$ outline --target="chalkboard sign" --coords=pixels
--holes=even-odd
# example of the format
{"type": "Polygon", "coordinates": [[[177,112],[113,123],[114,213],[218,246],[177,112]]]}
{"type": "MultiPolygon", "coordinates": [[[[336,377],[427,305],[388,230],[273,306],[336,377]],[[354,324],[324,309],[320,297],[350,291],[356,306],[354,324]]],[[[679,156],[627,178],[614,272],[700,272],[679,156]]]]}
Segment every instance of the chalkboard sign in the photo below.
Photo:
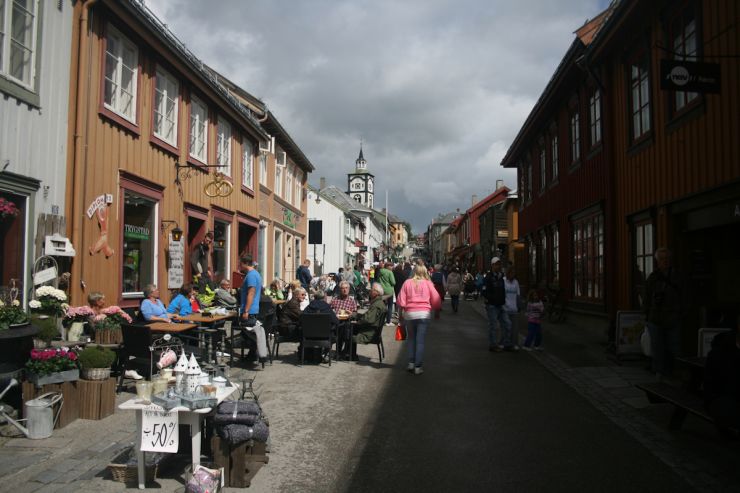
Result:
{"type": "Polygon", "coordinates": [[[616,353],[618,357],[624,355],[642,355],[641,338],[642,333],[645,327],[645,314],[641,311],[618,311],[616,322],[616,353]]]}
{"type": "Polygon", "coordinates": [[[141,445],[141,450],[147,452],[177,453],[179,447],[178,438],[178,413],[166,411],[158,405],[150,405],[142,410],[141,445]]]}

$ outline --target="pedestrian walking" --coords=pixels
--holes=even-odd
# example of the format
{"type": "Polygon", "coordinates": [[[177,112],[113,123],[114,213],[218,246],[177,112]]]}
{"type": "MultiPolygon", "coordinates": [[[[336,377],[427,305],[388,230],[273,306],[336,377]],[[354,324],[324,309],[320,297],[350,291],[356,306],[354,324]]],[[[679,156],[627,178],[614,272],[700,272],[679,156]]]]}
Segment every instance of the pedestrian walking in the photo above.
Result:
{"type": "Polygon", "coordinates": [[[390,324],[391,322],[393,311],[394,287],[396,282],[391,263],[389,262],[383,264],[379,271],[376,272],[376,282],[380,283],[384,290],[384,295],[387,308],[386,324],[390,324]]]}
{"type": "Polygon", "coordinates": [[[450,296],[453,313],[457,313],[458,311],[460,294],[462,291],[463,283],[459,268],[458,267],[454,267],[447,277],[447,291],[450,296]]]}
{"type": "MultiPolygon", "coordinates": [[[[430,278],[442,301],[444,300],[446,291],[447,290],[446,283],[446,279],[444,274],[442,270],[442,264],[437,264],[434,266],[434,270],[430,278]]],[[[435,318],[439,319],[439,313],[441,310],[441,305],[439,309],[435,314],[435,318]]]]}
{"type": "Polygon", "coordinates": [[[302,265],[298,268],[297,275],[297,279],[300,281],[301,287],[307,291],[309,290],[310,286],[313,276],[309,268],[311,263],[310,259],[305,259],[302,265]]]}
{"type": "Polygon", "coordinates": [[[491,269],[485,276],[482,294],[485,301],[488,319],[489,337],[489,351],[496,352],[502,351],[503,347],[499,342],[497,335],[497,325],[500,329],[502,334],[509,330],[510,323],[511,323],[504,307],[505,303],[505,288],[504,275],[502,271],[502,260],[498,257],[493,257],[491,261],[491,269]]]}
{"type": "Polygon", "coordinates": [[[524,351],[530,351],[533,349],[538,350],[542,350],[542,330],[541,323],[544,310],[544,305],[540,300],[536,289],[531,289],[528,294],[528,301],[526,311],[528,326],[527,336],[524,343],[524,351]]]}
{"type": "Polygon", "coordinates": [[[519,350],[518,341],[519,343],[518,326],[518,320],[520,292],[520,287],[513,268],[509,268],[506,273],[504,281],[505,285],[505,309],[510,322],[508,330],[504,331],[502,342],[504,350],[515,351],[519,350]]]}
{"type": "Polygon", "coordinates": [[[409,360],[407,370],[417,375],[422,374],[423,370],[425,343],[425,336],[431,320],[432,312],[438,310],[441,306],[442,301],[430,278],[425,265],[418,264],[414,268],[412,278],[405,281],[401,289],[397,302],[402,311],[401,316],[407,331],[407,343],[409,360]]]}

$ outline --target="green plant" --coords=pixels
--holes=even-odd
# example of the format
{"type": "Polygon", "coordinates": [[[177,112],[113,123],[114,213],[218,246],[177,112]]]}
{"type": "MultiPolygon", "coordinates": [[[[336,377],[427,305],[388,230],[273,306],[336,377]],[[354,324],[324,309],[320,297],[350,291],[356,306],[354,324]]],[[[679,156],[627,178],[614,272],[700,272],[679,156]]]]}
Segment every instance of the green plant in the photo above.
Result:
{"type": "Polygon", "coordinates": [[[31,351],[31,358],[27,361],[25,366],[26,370],[39,376],[43,376],[64,371],[77,369],[77,355],[75,351],[68,348],[62,348],[58,349],[47,349],[39,350],[35,349],[31,351]]]}
{"type": "Polygon", "coordinates": [[[56,317],[44,315],[32,314],[32,323],[39,328],[39,331],[35,337],[48,343],[56,337],[60,335],[57,326],[57,322],[56,317]]]}
{"type": "Polygon", "coordinates": [[[77,354],[80,367],[84,369],[97,368],[110,368],[115,360],[116,354],[109,349],[101,346],[88,346],[77,354]]]}
{"type": "Polygon", "coordinates": [[[14,300],[12,303],[6,304],[0,301],[0,330],[4,330],[8,329],[10,325],[24,323],[28,321],[28,314],[21,308],[19,300],[14,300]]]}
{"type": "Polygon", "coordinates": [[[33,313],[38,313],[55,316],[61,316],[65,315],[66,311],[69,307],[66,302],[67,297],[65,292],[50,286],[41,286],[35,290],[36,299],[29,301],[29,307],[33,313]]]}

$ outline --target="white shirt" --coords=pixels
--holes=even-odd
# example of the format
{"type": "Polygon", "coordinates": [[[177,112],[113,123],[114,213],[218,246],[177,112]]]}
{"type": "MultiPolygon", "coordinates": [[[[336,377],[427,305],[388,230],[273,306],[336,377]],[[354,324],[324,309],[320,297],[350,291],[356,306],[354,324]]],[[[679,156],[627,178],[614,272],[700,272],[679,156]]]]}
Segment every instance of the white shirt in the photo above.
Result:
{"type": "Polygon", "coordinates": [[[520,294],[520,289],[519,284],[517,279],[510,280],[507,278],[504,279],[505,285],[505,310],[510,313],[517,313],[518,311],[517,299],[520,294]]]}

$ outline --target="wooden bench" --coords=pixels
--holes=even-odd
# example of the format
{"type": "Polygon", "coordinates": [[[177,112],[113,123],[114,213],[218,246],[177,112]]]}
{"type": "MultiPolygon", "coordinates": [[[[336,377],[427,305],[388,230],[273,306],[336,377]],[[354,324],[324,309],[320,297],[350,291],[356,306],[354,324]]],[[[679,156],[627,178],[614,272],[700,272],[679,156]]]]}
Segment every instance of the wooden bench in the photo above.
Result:
{"type": "Polygon", "coordinates": [[[703,398],[697,394],[681,388],[674,387],[664,383],[653,382],[634,385],[639,389],[645,392],[648,398],[651,403],[669,403],[674,405],[674,411],[670,419],[669,428],[673,430],[680,429],[688,413],[691,413],[710,422],[714,423],[714,419],[705,410],[703,398]]]}

